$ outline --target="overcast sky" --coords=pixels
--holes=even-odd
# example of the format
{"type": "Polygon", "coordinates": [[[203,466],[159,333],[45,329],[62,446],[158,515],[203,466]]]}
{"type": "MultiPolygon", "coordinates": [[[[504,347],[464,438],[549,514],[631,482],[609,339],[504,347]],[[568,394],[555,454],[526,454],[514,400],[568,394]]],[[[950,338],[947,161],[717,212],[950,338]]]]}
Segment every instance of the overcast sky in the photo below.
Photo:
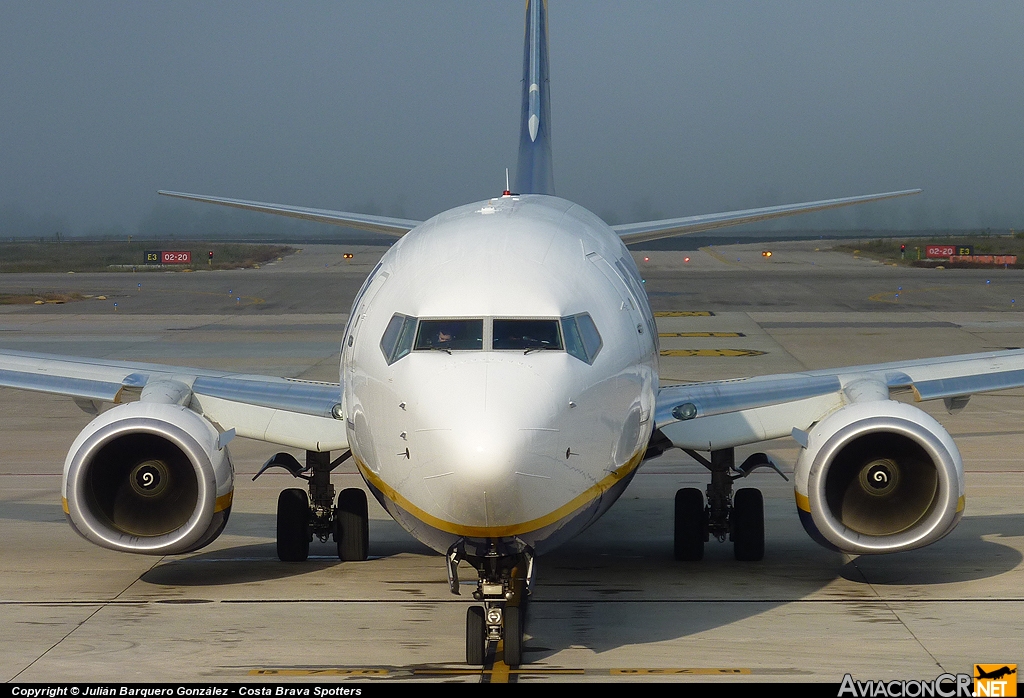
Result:
{"type": "MultiPolygon", "coordinates": [[[[155,213],[196,208],[154,195],[161,188],[293,204],[425,218],[446,208],[497,194],[504,186],[504,167],[516,168],[524,2],[147,2],[3,0],[0,4],[0,219],[53,220],[69,234],[118,226],[130,233],[155,213]]],[[[617,222],[920,187],[922,196],[803,220],[801,226],[1024,227],[1024,2],[629,2],[549,0],[555,192],[617,222]]]]}

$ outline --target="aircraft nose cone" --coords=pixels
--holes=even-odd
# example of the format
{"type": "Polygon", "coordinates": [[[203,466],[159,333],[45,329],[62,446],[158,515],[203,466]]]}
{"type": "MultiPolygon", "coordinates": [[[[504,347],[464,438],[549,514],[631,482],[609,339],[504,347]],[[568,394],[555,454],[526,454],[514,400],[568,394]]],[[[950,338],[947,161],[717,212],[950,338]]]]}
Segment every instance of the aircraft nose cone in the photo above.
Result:
{"type": "Polygon", "coordinates": [[[481,415],[466,415],[467,421],[449,431],[447,464],[458,478],[462,488],[475,490],[499,487],[511,475],[518,457],[522,457],[506,429],[502,429],[500,425],[481,415]]]}
{"type": "Polygon", "coordinates": [[[437,476],[424,478],[424,482],[436,501],[456,523],[473,526],[511,525],[521,521],[527,508],[519,472],[536,470],[532,463],[536,456],[528,450],[516,427],[509,427],[507,421],[493,415],[463,413],[461,423],[448,430],[437,432],[432,440],[431,455],[436,458],[432,471],[441,471],[437,476]]]}
{"type": "Polygon", "coordinates": [[[554,404],[557,400],[557,388],[531,370],[499,363],[468,363],[450,374],[443,384],[429,390],[419,405],[425,426],[416,435],[426,485],[437,503],[448,515],[468,525],[485,526],[510,525],[521,520],[528,505],[526,491],[550,480],[559,434],[554,404]]]}

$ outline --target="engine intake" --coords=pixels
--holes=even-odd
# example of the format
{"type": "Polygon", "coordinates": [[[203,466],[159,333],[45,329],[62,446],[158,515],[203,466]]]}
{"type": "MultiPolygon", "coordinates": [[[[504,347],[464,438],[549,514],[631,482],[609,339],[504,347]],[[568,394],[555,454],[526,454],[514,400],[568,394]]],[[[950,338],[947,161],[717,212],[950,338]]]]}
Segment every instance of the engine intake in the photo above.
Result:
{"type": "Polygon", "coordinates": [[[942,538],[958,523],[963,511],[963,464],[955,443],[938,422],[918,408],[894,401],[884,400],[848,405],[820,422],[809,434],[807,447],[800,454],[796,468],[797,499],[803,523],[813,538],[847,552],[864,553],[893,552],[921,547],[942,538]]]}
{"type": "Polygon", "coordinates": [[[215,539],[227,523],[233,491],[233,468],[226,448],[218,449],[218,432],[208,420],[184,407],[168,404],[136,402],[114,408],[94,419],[74,441],[65,464],[64,477],[65,510],[73,528],[85,538],[101,546],[122,551],[163,555],[194,551],[215,539]]]}

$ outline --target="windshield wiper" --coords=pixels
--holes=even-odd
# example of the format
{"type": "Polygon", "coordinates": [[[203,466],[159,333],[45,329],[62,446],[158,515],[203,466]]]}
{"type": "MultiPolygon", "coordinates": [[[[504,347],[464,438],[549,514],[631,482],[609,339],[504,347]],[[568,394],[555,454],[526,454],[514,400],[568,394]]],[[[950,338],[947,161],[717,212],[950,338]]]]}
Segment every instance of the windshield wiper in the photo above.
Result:
{"type": "Polygon", "coordinates": [[[444,351],[448,353],[450,356],[452,353],[451,348],[446,346],[433,346],[432,345],[431,350],[440,351],[444,351]]]}
{"type": "Polygon", "coordinates": [[[543,342],[539,344],[528,348],[524,351],[524,355],[528,354],[535,351],[548,350],[557,350],[560,348],[547,342],[543,342]]]}

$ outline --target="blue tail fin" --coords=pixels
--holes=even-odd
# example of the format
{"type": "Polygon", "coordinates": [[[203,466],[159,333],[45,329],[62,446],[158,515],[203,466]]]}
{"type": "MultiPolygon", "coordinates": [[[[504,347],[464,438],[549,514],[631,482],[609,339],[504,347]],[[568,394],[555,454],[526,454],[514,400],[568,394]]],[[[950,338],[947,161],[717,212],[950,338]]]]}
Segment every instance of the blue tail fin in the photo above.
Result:
{"type": "Polygon", "coordinates": [[[527,0],[521,130],[518,164],[515,182],[515,192],[525,194],[554,194],[551,147],[547,26],[547,0],[527,0]]]}

